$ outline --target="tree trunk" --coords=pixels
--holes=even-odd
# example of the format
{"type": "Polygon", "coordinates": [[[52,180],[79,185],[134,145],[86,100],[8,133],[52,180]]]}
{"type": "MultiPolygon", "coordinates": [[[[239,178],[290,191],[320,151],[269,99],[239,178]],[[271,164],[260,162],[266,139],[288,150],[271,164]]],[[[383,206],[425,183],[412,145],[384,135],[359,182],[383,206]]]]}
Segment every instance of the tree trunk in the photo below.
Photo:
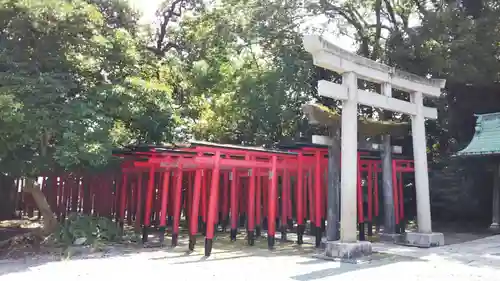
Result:
{"type": "Polygon", "coordinates": [[[26,185],[23,191],[32,196],[37,208],[41,213],[43,217],[43,226],[41,232],[41,234],[45,236],[51,234],[56,230],[58,223],[55,215],[52,211],[50,207],[44,194],[37,183],[36,183],[34,179],[30,178],[26,180],[26,185]]]}

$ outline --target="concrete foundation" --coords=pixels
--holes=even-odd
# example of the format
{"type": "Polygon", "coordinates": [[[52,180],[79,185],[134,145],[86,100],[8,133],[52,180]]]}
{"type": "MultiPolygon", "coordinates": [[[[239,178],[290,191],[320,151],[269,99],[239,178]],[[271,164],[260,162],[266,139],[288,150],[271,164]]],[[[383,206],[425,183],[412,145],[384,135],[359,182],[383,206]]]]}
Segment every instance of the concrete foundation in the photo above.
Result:
{"type": "Polygon", "coordinates": [[[413,246],[425,248],[436,247],[445,245],[444,237],[443,233],[425,233],[413,232],[409,232],[404,234],[403,243],[409,246],[413,246]]]}
{"type": "Polygon", "coordinates": [[[368,241],[361,241],[349,243],[337,241],[328,241],[324,243],[325,249],[325,253],[324,253],[327,258],[337,258],[341,259],[350,260],[360,258],[364,256],[371,255],[372,253],[372,244],[368,241]]]}
{"type": "Polygon", "coordinates": [[[490,232],[497,234],[500,233],[500,225],[497,223],[492,223],[489,228],[490,232]]]}
{"type": "Polygon", "coordinates": [[[380,241],[382,242],[399,243],[403,243],[403,235],[399,234],[395,234],[381,233],[379,236],[380,241]]]}

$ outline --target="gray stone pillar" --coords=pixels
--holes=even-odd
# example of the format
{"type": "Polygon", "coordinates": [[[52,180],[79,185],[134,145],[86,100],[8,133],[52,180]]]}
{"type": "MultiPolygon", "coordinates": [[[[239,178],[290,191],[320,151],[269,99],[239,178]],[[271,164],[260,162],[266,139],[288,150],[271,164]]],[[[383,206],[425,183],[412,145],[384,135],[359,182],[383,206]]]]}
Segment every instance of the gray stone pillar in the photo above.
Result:
{"type": "MultiPolygon", "coordinates": [[[[383,135],[382,138],[382,166],[383,180],[382,189],[384,212],[384,234],[393,235],[395,234],[395,209],[393,197],[393,187],[392,176],[393,172],[392,165],[392,156],[391,135],[383,135]]],[[[384,96],[388,97],[392,97],[392,86],[386,82],[381,85],[381,91],[384,96]]]]}
{"type": "Polygon", "coordinates": [[[411,117],[413,148],[415,176],[415,185],[416,197],[417,213],[418,233],[432,233],[432,225],[430,203],[430,192],[428,174],[427,151],[426,141],[425,120],[423,112],[423,96],[421,92],[414,92],[410,95],[412,103],[416,104],[416,114],[411,117]]]}
{"type": "Polygon", "coordinates": [[[382,137],[382,180],[383,178],[382,190],[384,209],[384,234],[395,234],[395,213],[393,196],[392,167],[392,154],[391,139],[390,135],[386,135],[382,137]]]}
{"type": "Polygon", "coordinates": [[[339,226],[339,214],[340,210],[339,206],[340,174],[340,155],[341,151],[340,140],[340,128],[329,127],[329,132],[331,141],[328,152],[328,187],[327,210],[327,224],[326,235],[327,241],[335,241],[340,239],[339,226]]]}
{"type": "Polygon", "coordinates": [[[340,197],[341,211],[340,239],[342,243],[357,243],[357,206],[356,202],[357,198],[358,149],[358,118],[357,114],[358,106],[358,100],[357,77],[354,72],[345,72],[343,75],[343,86],[347,88],[349,98],[342,102],[341,123],[341,150],[342,154],[341,161],[341,192],[340,197]]]}

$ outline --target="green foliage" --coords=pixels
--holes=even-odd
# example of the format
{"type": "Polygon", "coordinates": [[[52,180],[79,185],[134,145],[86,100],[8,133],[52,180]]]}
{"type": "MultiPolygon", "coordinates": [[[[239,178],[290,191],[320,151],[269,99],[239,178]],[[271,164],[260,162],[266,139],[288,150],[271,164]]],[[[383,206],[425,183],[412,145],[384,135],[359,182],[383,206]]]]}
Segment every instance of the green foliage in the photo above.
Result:
{"type": "Polygon", "coordinates": [[[58,230],[52,236],[53,241],[59,244],[67,246],[75,244],[82,245],[92,245],[103,242],[120,242],[122,238],[121,235],[121,231],[116,224],[111,219],[103,217],[97,217],[72,213],[60,226],[58,230]]]}
{"type": "Polygon", "coordinates": [[[213,9],[204,11],[197,17],[191,18],[187,17],[181,22],[181,26],[172,37],[177,39],[176,44],[184,48],[176,61],[176,69],[181,69],[183,82],[178,84],[177,92],[183,92],[183,99],[178,102],[183,105],[183,114],[191,123],[192,134],[198,139],[230,143],[242,143],[254,145],[271,144],[286,136],[295,135],[303,118],[300,105],[315,95],[313,71],[311,59],[302,48],[299,27],[300,22],[294,21],[299,3],[294,1],[282,3],[255,1],[223,1],[213,9]]]}
{"type": "Polygon", "coordinates": [[[156,65],[152,56],[145,48],[146,37],[141,37],[137,23],[137,14],[123,1],[44,0],[26,1],[1,0],[0,17],[0,105],[1,111],[0,122],[3,133],[0,139],[0,171],[13,174],[36,174],[42,171],[57,168],[67,169],[105,165],[111,156],[111,148],[133,143],[171,141],[174,137],[174,130],[180,123],[171,97],[172,87],[159,81],[148,71],[156,65]]]}
{"type": "MultiPolygon", "coordinates": [[[[479,85],[488,89],[497,83],[500,71],[498,63],[500,34],[498,30],[499,7],[494,0],[481,1],[481,5],[472,5],[470,0],[463,8],[453,4],[458,1],[382,0],[327,0],[315,1],[223,0],[211,5],[199,0],[164,1],[157,14],[157,26],[145,27],[139,24],[139,15],[126,0],[0,0],[0,172],[9,175],[34,175],[54,169],[101,168],[110,162],[112,148],[132,144],[171,142],[191,138],[217,142],[255,145],[272,144],[285,138],[311,134],[311,129],[301,111],[301,104],[313,100],[338,110],[336,103],[317,96],[316,87],[318,79],[336,79],[335,74],[314,67],[310,55],[303,50],[301,37],[306,29],[342,34],[352,38],[359,54],[418,74],[444,78],[456,89],[479,85]],[[311,24],[311,19],[317,20],[318,15],[327,19],[326,25],[311,24]]],[[[479,106],[473,98],[464,98],[459,106],[457,101],[460,96],[450,87],[436,104],[439,108],[440,120],[428,122],[428,142],[435,164],[447,156],[463,129],[464,117],[481,110],[500,110],[490,101],[487,106],[479,106]]],[[[399,121],[407,120],[370,108],[360,108],[361,118],[382,117],[399,121]]],[[[377,90],[376,86],[366,83],[365,87],[377,90]]]]}

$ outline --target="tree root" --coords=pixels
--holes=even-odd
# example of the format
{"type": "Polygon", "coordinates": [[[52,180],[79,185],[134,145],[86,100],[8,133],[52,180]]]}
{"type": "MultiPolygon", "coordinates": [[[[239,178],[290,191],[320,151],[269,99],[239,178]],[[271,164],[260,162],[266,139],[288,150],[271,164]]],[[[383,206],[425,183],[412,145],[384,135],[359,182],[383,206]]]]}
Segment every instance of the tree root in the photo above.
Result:
{"type": "Polygon", "coordinates": [[[0,254],[2,258],[9,258],[13,252],[24,250],[28,249],[34,252],[38,252],[40,249],[41,242],[44,241],[45,237],[39,229],[37,230],[23,234],[14,236],[4,241],[0,242],[0,254]]]}
{"type": "Polygon", "coordinates": [[[34,251],[39,251],[41,243],[50,235],[57,230],[58,222],[56,217],[50,207],[45,196],[34,179],[30,178],[26,180],[26,185],[23,189],[23,192],[30,194],[32,196],[36,206],[43,216],[43,226],[27,233],[14,236],[4,241],[0,242],[0,254],[7,258],[14,251],[22,249],[30,248],[34,251]]]}

